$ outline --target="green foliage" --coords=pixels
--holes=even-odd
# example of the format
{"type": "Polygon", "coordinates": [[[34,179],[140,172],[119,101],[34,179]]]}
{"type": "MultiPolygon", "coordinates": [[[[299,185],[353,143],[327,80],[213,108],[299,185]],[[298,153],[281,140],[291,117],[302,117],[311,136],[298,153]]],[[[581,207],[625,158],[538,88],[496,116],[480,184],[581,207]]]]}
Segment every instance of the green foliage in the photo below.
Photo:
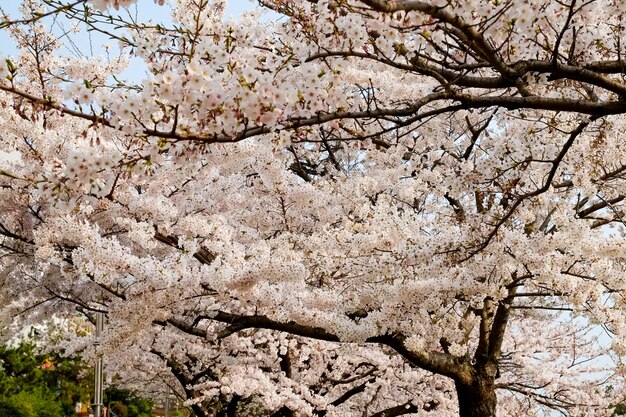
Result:
{"type": "Polygon", "coordinates": [[[118,401],[114,401],[109,403],[110,409],[119,417],[128,417],[128,406],[127,406],[123,403],[118,401]]]}
{"type": "Polygon", "coordinates": [[[21,392],[2,399],[0,402],[0,417],[64,417],[69,416],[63,410],[62,405],[58,402],[54,393],[48,390],[44,387],[35,387],[30,390],[21,392]]]}
{"type": "MultiPolygon", "coordinates": [[[[45,355],[37,354],[35,343],[23,342],[17,346],[0,345],[0,417],[73,417],[75,402],[88,402],[93,392],[93,372],[84,373],[85,368],[91,370],[79,357],[64,357],[57,353],[52,353],[45,355]]],[[[120,417],[152,417],[153,402],[139,396],[133,391],[116,387],[110,387],[105,392],[105,404],[110,404],[112,410],[120,417]]]]}
{"type": "Polygon", "coordinates": [[[92,385],[87,377],[81,377],[81,373],[85,366],[81,363],[80,358],[64,358],[57,354],[42,355],[36,353],[34,344],[29,342],[23,342],[17,346],[0,345],[0,417],[65,417],[74,415],[74,402],[89,400],[92,385]]]}
{"type": "Polygon", "coordinates": [[[112,386],[106,389],[104,393],[105,403],[110,404],[115,413],[120,417],[152,417],[153,402],[139,396],[133,391],[112,386]]]}
{"type": "Polygon", "coordinates": [[[6,398],[0,399],[0,417],[35,417],[34,412],[30,403],[19,397],[16,395],[6,398]]]}

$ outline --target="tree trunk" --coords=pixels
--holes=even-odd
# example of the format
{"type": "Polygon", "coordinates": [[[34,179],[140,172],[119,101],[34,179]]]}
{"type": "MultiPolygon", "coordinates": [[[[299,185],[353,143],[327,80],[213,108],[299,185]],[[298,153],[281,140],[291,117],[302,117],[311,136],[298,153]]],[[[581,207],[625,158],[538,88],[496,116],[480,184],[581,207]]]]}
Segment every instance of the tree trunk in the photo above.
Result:
{"type": "Polygon", "coordinates": [[[207,415],[202,408],[197,404],[195,404],[191,406],[192,410],[197,417],[207,417],[207,415]]]}
{"type": "Polygon", "coordinates": [[[460,417],[495,417],[497,401],[494,382],[492,379],[478,376],[469,385],[456,381],[455,383],[458,399],[460,417]]]}

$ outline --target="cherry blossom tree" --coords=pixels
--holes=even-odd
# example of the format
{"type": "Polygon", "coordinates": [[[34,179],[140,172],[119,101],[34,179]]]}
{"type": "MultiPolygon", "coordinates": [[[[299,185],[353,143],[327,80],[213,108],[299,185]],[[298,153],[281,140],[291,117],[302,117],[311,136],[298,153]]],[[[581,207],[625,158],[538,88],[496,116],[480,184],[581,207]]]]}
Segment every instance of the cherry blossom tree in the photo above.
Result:
{"type": "Polygon", "coordinates": [[[142,23],[131,13],[117,13],[133,1],[24,0],[22,17],[6,16],[2,25],[18,44],[18,54],[0,59],[1,151],[19,156],[0,160],[0,217],[3,319],[11,329],[56,315],[107,313],[104,343],[94,352],[90,338],[69,337],[65,347],[111,356],[111,371],[148,380],[169,368],[173,387],[192,402],[198,415],[218,410],[223,415],[400,415],[475,416],[611,415],[611,406],[623,400],[622,362],[626,331],[623,206],[626,195],[623,137],[626,109],[623,50],[626,2],[619,0],[558,1],[412,0],[262,0],[259,9],[234,20],[223,17],[224,1],[173,0],[171,22],[142,23]],[[75,34],[45,29],[52,18],[118,41],[121,53],[104,57],[69,57],[58,49],[75,34]],[[123,70],[141,60],[147,75],[140,83],[123,81],[123,70]]]}

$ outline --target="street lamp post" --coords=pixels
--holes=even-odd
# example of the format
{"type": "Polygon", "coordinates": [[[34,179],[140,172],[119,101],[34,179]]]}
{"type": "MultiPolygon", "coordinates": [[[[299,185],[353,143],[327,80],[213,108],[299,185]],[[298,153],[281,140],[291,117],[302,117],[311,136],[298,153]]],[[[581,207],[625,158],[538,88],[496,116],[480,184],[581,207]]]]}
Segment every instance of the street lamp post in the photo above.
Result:
{"type": "MultiPolygon", "coordinates": [[[[103,417],[103,360],[102,356],[98,353],[95,366],[95,384],[94,407],[95,417],[103,417]]],[[[100,345],[100,339],[104,323],[103,324],[104,316],[102,312],[96,312],[96,345],[100,345]]]]}

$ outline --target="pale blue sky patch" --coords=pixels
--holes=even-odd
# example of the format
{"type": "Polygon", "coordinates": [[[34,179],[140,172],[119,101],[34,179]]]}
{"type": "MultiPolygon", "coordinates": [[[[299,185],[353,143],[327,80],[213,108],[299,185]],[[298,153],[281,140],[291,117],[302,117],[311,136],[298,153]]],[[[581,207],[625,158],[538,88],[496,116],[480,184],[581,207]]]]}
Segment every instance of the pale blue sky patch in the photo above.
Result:
{"type": "MultiPolygon", "coordinates": [[[[118,41],[100,33],[85,30],[84,24],[79,33],[70,32],[75,23],[64,17],[50,17],[42,20],[47,28],[61,38],[62,45],[58,53],[62,55],[81,57],[103,56],[113,58],[119,55],[118,41]]],[[[113,15],[122,17],[126,20],[132,19],[139,22],[157,22],[166,25],[171,23],[170,14],[171,6],[157,6],[153,0],[142,0],[128,9],[108,10],[113,15]]],[[[245,12],[255,8],[257,3],[247,0],[235,0],[228,2],[225,14],[225,18],[235,18],[245,12]]],[[[145,66],[140,59],[132,59],[128,69],[121,76],[133,82],[138,82],[145,77],[145,66]]],[[[0,55],[5,57],[17,55],[16,42],[6,30],[0,30],[0,55]]],[[[0,8],[13,20],[22,18],[20,11],[21,1],[12,1],[0,0],[0,8]]]]}
{"type": "MultiPolygon", "coordinates": [[[[83,26],[79,33],[70,32],[73,22],[64,17],[49,17],[42,20],[47,28],[61,38],[62,45],[58,51],[59,55],[73,56],[86,58],[96,56],[108,57],[112,59],[119,55],[119,44],[117,40],[110,39],[107,35],[87,30],[83,26]],[[66,36],[62,35],[67,32],[66,36]]],[[[161,6],[156,5],[153,0],[141,0],[129,9],[109,10],[110,14],[122,16],[126,19],[130,18],[140,22],[154,21],[166,25],[171,24],[170,12],[171,8],[167,5],[161,6]]],[[[146,78],[146,65],[140,58],[131,58],[130,64],[127,70],[120,74],[121,80],[132,83],[137,83],[146,78]]],[[[225,18],[236,18],[244,12],[255,8],[257,3],[246,0],[234,0],[228,3],[225,13],[225,18]]],[[[10,37],[8,30],[0,30],[0,57],[7,57],[16,56],[18,52],[15,39],[10,37]]],[[[10,20],[22,19],[22,15],[19,10],[22,2],[17,0],[0,0],[0,7],[4,13],[8,14],[10,20]]],[[[19,161],[20,156],[19,152],[7,152],[0,150],[0,160],[15,162],[19,161]]]]}

